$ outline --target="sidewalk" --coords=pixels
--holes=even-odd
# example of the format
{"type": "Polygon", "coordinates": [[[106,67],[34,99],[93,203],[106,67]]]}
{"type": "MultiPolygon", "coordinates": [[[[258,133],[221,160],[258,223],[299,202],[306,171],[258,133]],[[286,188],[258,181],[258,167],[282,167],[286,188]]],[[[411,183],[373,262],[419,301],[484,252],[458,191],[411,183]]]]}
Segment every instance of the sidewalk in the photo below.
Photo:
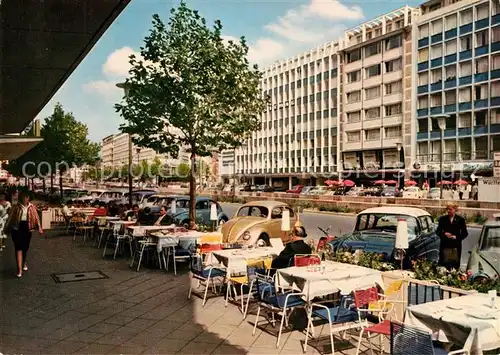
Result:
{"type": "MultiPolygon", "coordinates": [[[[201,300],[195,296],[187,301],[188,281],[187,269],[183,269],[178,277],[164,271],[143,268],[138,272],[128,268],[128,258],[102,259],[102,250],[62,234],[50,230],[46,238],[34,235],[28,260],[29,269],[20,280],[15,277],[13,246],[9,240],[7,249],[0,253],[0,353],[6,354],[187,354],[302,354],[303,332],[283,333],[280,349],[276,349],[276,337],[260,330],[252,337],[253,323],[256,317],[251,314],[244,322],[236,305],[230,304],[226,309],[222,297],[210,299],[205,307],[201,308],[201,300]],[[85,272],[101,270],[109,278],[96,280],[61,283],[56,283],[51,275],[57,273],[85,272]]],[[[355,354],[353,347],[343,352],[340,343],[339,354],[355,354]]],[[[307,354],[318,354],[316,350],[309,346],[307,354]]]]}

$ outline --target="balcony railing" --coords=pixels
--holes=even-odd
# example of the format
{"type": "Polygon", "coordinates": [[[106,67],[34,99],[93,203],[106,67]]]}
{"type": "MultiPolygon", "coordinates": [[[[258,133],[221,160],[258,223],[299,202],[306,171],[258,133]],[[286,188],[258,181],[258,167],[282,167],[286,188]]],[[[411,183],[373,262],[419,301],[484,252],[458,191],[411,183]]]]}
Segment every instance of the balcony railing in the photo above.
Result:
{"type": "Polygon", "coordinates": [[[441,33],[437,33],[439,34],[436,34],[432,36],[431,37],[431,43],[434,44],[442,41],[443,39],[443,34],[441,33]]]}
{"type": "Polygon", "coordinates": [[[427,37],[423,38],[418,40],[418,46],[419,48],[428,46],[429,44],[429,38],[427,37]]]}
{"type": "Polygon", "coordinates": [[[474,80],[476,83],[479,82],[483,82],[488,80],[488,72],[483,72],[485,73],[478,73],[474,75],[474,80]]]}
{"type": "Polygon", "coordinates": [[[439,82],[433,83],[430,85],[430,90],[431,92],[434,91],[442,90],[442,85],[443,87],[442,83],[443,85],[442,81],[437,81],[439,82]]]}
{"type": "Polygon", "coordinates": [[[449,39],[456,37],[458,32],[457,28],[453,28],[455,29],[451,29],[445,32],[445,38],[446,40],[449,39]]]}
{"type": "Polygon", "coordinates": [[[462,102],[460,103],[459,104],[459,111],[466,111],[471,109],[472,107],[472,102],[462,102]]]}
{"type": "Polygon", "coordinates": [[[467,33],[472,32],[472,30],[473,24],[471,23],[459,27],[459,31],[460,35],[466,34],[467,33]]]}
{"type": "Polygon", "coordinates": [[[446,55],[444,58],[444,63],[446,64],[450,64],[456,62],[457,58],[457,53],[453,53],[453,54],[446,55]]]}
{"type": "Polygon", "coordinates": [[[420,71],[427,70],[429,67],[429,62],[421,62],[423,63],[418,63],[418,71],[420,71]]]}
{"type": "Polygon", "coordinates": [[[468,85],[472,83],[472,75],[470,75],[468,76],[460,77],[459,80],[459,84],[460,86],[464,85],[468,85]]]}
{"type": "Polygon", "coordinates": [[[431,68],[433,68],[441,66],[443,62],[443,58],[441,57],[433,59],[431,61],[431,68]]]}
{"type": "Polygon", "coordinates": [[[477,47],[475,49],[475,56],[480,56],[488,53],[489,51],[489,46],[487,45],[479,47],[477,47]]]}
{"type": "Polygon", "coordinates": [[[489,24],[489,18],[486,18],[479,20],[475,22],[475,30],[478,30],[487,27],[489,24]]]}
{"type": "Polygon", "coordinates": [[[459,56],[460,60],[464,60],[472,58],[472,50],[465,50],[467,51],[463,51],[459,53],[459,56]]]}
{"type": "Polygon", "coordinates": [[[420,94],[427,93],[429,90],[429,85],[427,84],[425,85],[421,85],[417,87],[417,93],[420,94]]]}
{"type": "Polygon", "coordinates": [[[452,88],[456,87],[457,83],[457,79],[455,78],[451,78],[453,79],[449,79],[445,80],[444,85],[445,88],[452,88]]]}
{"type": "Polygon", "coordinates": [[[490,72],[491,78],[491,79],[495,79],[500,78],[500,69],[495,69],[490,72]]]}

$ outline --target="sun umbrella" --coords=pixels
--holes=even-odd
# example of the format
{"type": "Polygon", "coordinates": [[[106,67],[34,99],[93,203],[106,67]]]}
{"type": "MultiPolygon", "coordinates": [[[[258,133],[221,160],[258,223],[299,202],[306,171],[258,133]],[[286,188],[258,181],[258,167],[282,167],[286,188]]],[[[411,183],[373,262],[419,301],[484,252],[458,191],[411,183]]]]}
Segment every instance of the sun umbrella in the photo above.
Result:
{"type": "Polygon", "coordinates": [[[375,180],[377,181],[373,182],[373,185],[382,185],[386,184],[385,180],[375,180]]]}
{"type": "Polygon", "coordinates": [[[466,185],[470,184],[466,181],[461,179],[456,181],[453,183],[456,185],[466,185]]]}
{"type": "Polygon", "coordinates": [[[452,185],[453,183],[453,182],[445,180],[441,181],[440,181],[436,184],[439,185],[452,185]]]}
{"type": "Polygon", "coordinates": [[[412,180],[406,180],[405,182],[405,186],[416,186],[417,184],[418,183],[412,180]]]}
{"type": "Polygon", "coordinates": [[[349,187],[354,187],[356,184],[351,180],[345,180],[342,182],[344,186],[349,187]]]}
{"type": "Polygon", "coordinates": [[[325,184],[329,186],[334,186],[339,185],[342,183],[336,180],[327,180],[326,179],[325,184]]]}
{"type": "Polygon", "coordinates": [[[387,185],[397,185],[398,183],[397,181],[393,180],[389,180],[384,183],[387,185]]]}

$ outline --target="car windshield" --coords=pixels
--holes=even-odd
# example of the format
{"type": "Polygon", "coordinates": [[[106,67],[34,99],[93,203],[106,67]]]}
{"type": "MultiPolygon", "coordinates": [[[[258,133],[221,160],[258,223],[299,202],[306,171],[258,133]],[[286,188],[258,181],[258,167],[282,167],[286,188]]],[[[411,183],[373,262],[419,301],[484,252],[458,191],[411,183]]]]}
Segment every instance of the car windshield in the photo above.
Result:
{"type": "Polygon", "coordinates": [[[237,214],[238,217],[250,216],[263,217],[267,218],[269,211],[267,207],[261,206],[244,206],[239,209],[239,210],[237,214]]]}
{"type": "Polygon", "coordinates": [[[411,237],[415,237],[418,231],[418,227],[417,218],[405,215],[385,214],[360,214],[358,218],[356,226],[356,231],[372,231],[374,230],[394,233],[394,237],[397,230],[397,226],[398,220],[402,218],[406,220],[408,225],[408,232],[411,237]]]}
{"type": "Polygon", "coordinates": [[[440,188],[431,188],[430,191],[431,193],[435,193],[440,192],[440,188]]]}
{"type": "Polygon", "coordinates": [[[488,251],[500,252],[500,226],[497,226],[493,227],[485,227],[485,235],[482,243],[481,250],[488,251]]]}
{"type": "Polygon", "coordinates": [[[154,203],[154,205],[166,206],[170,206],[173,200],[173,198],[171,197],[160,197],[162,198],[157,198],[157,199],[154,203]]]}
{"type": "Polygon", "coordinates": [[[96,198],[100,196],[101,196],[102,192],[98,191],[92,191],[90,195],[92,196],[90,197],[96,198]]]}
{"type": "Polygon", "coordinates": [[[396,188],[394,187],[385,187],[383,191],[386,192],[391,192],[396,190],[396,188]]]}

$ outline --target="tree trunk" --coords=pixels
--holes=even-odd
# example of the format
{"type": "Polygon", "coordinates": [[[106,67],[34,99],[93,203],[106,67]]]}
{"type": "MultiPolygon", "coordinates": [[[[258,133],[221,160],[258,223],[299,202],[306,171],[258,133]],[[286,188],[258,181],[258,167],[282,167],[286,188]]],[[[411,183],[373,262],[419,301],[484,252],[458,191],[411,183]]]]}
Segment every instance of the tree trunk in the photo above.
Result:
{"type": "Polygon", "coordinates": [[[45,194],[46,190],[46,184],[45,175],[42,180],[42,185],[43,191],[45,194]]]}
{"type": "Polygon", "coordinates": [[[54,188],[54,173],[51,173],[50,180],[50,187],[51,189],[50,193],[52,193],[54,188]]]}
{"type": "Polygon", "coordinates": [[[190,199],[189,210],[189,216],[190,224],[189,229],[194,230],[196,227],[196,169],[196,152],[194,144],[191,148],[191,164],[189,184],[189,195],[190,199]]]}
{"type": "Polygon", "coordinates": [[[62,204],[63,196],[63,172],[61,171],[59,171],[59,182],[60,196],[61,202],[62,204]]]}

